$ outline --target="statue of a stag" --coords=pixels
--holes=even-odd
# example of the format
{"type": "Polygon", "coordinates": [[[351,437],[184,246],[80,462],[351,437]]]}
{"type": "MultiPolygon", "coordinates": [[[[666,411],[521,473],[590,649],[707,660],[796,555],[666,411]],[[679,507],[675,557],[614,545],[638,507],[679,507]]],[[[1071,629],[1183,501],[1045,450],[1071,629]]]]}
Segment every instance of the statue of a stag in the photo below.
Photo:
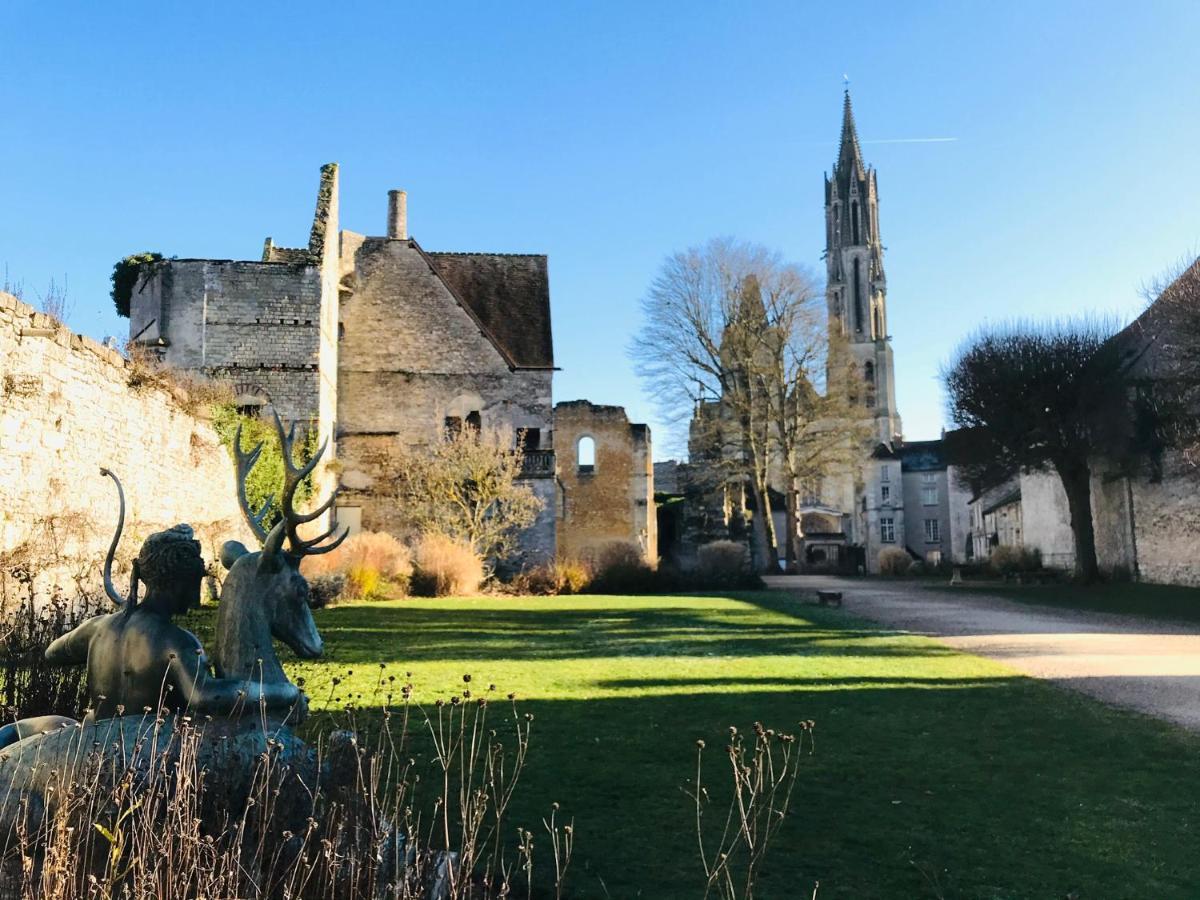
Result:
{"type": "Polygon", "coordinates": [[[270,497],[255,514],[246,497],[246,480],[261,454],[263,443],[244,453],[242,449],[240,425],[234,440],[239,503],[250,528],[262,544],[260,552],[250,552],[241,542],[229,541],[222,547],[221,562],[229,571],[222,585],[215,638],[215,661],[218,674],[226,678],[256,681],[266,685],[290,683],[273,649],[272,637],[284,643],[303,659],[320,657],[324,647],[308,606],[308,584],[298,569],[303,556],[327,553],[341,544],[349,530],[327,543],[336,530],[336,525],[310,540],[300,537],[299,526],[319,520],[335,504],[337,490],[320,506],[308,513],[297,513],[294,498],[300,483],[313,472],[327,448],[325,442],[307,463],[297,467],[294,457],[295,423],[286,431],[277,414],[274,419],[284,463],[284,482],[278,501],[280,519],[268,533],[263,523],[274,505],[270,497]]]}

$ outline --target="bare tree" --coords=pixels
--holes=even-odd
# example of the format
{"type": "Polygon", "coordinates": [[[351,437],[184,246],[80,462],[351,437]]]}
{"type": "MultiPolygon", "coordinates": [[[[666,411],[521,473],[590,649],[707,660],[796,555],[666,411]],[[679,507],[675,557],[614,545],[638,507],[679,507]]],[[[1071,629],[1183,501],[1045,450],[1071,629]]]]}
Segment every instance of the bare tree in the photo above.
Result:
{"type": "Polygon", "coordinates": [[[668,257],[643,300],[644,325],[631,346],[631,356],[666,419],[676,426],[689,419],[692,442],[708,445],[710,463],[723,469],[726,481],[741,481],[749,488],[758,513],[752,521],[756,547],[765,569],[776,569],[778,544],[770,509],[770,488],[779,485],[787,499],[787,558],[793,562],[798,541],[798,492],[801,482],[823,475],[851,451],[853,429],[843,394],[828,390],[829,340],[820,291],[809,273],[762,246],[719,239],[668,257]]]}
{"type": "Polygon", "coordinates": [[[418,532],[437,532],[468,544],[482,559],[503,561],[515,552],[519,532],[533,524],[543,504],[520,479],[524,456],[519,440],[514,444],[512,432],[497,428],[479,429],[469,426],[446,432],[430,445],[402,446],[379,456],[375,461],[381,473],[380,483],[383,493],[396,501],[397,509],[408,528],[418,532]]]}

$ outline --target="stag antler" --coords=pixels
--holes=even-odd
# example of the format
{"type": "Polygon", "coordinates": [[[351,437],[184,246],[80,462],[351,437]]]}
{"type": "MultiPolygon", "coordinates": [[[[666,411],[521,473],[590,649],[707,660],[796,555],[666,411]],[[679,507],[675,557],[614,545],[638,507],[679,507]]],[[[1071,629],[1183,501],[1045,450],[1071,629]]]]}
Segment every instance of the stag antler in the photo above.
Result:
{"type": "MultiPolygon", "coordinates": [[[[279,415],[275,412],[274,419],[285,468],[283,488],[278,502],[292,554],[296,556],[315,555],[330,552],[341,544],[349,534],[348,528],[332,542],[318,547],[338,530],[336,524],[312,540],[305,540],[298,534],[298,525],[316,520],[333,506],[340,490],[340,484],[325,502],[311,512],[298,514],[294,507],[294,495],[301,481],[312,473],[327,448],[328,441],[323,442],[317,451],[307,463],[298,468],[294,463],[295,420],[286,431],[279,415]]],[[[239,426],[234,443],[239,503],[248,525],[261,542],[266,543],[268,534],[262,523],[272,507],[273,498],[268,498],[257,513],[253,512],[246,496],[246,479],[259,457],[263,446],[261,442],[249,451],[243,452],[241,448],[241,426],[239,426]]]]}

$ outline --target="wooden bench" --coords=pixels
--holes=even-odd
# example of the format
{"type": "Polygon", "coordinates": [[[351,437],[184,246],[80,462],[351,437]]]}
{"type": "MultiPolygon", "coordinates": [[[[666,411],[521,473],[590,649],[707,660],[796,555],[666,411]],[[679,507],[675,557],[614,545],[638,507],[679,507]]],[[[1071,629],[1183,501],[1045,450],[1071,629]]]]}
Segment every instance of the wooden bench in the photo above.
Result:
{"type": "Polygon", "coordinates": [[[831,605],[835,605],[841,608],[843,597],[842,592],[838,591],[827,591],[817,590],[817,603],[822,606],[831,605]]]}

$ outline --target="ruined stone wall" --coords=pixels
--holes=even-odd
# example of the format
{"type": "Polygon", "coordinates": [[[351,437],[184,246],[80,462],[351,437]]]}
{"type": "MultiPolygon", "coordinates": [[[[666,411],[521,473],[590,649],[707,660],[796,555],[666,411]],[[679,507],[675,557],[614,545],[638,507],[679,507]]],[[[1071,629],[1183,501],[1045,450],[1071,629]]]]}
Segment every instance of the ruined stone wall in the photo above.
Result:
{"type": "Polygon", "coordinates": [[[653,468],[651,460],[649,430],[643,425],[631,425],[621,407],[594,405],[586,401],[571,401],[555,406],[555,430],[560,480],[563,500],[558,539],[559,553],[568,558],[595,559],[606,545],[616,542],[631,543],[641,548],[648,561],[655,561],[657,554],[657,527],[653,496],[653,468]],[[589,470],[578,465],[578,444],[586,436],[595,442],[594,466],[589,470]]]}
{"type": "Polygon", "coordinates": [[[1169,453],[1164,461],[1161,481],[1152,480],[1146,471],[1132,478],[1105,479],[1101,474],[1093,479],[1093,512],[1095,524],[1098,561],[1102,571],[1109,572],[1118,566],[1148,582],[1169,584],[1200,585],[1200,563],[1195,550],[1200,542],[1200,477],[1181,457],[1169,453]]]}
{"type": "Polygon", "coordinates": [[[312,419],[318,416],[321,392],[319,371],[322,315],[322,269],[310,264],[191,260],[170,260],[159,265],[134,294],[131,304],[131,336],[150,348],[162,343],[163,360],[172,367],[200,371],[243,388],[257,387],[268,396],[271,404],[286,419],[312,419]]]}
{"type": "MultiPolygon", "coordinates": [[[[465,418],[478,411],[483,428],[496,428],[515,434],[518,429],[538,428],[543,449],[552,448],[551,370],[513,370],[454,298],[411,241],[369,237],[343,232],[342,282],[346,286],[341,305],[342,338],[338,346],[338,452],[344,489],[339,508],[359,506],[363,529],[394,530],[397,518],[387,502],[376,498],[376,481],[384,474],[377,462],[398,448],[437,440],[448,417],[465,418]]],[[[539,521],[523,536],[522,545],[530,554],[551,559],[555,551],[553,478],[547,486],[532,478],[528,484],[545,502],[539,521]]]]}
{"type": "Polygon", "coordinates": [[[7,294],[0,294],[0,507],[0,552],[9,563],[30,552],[39,560],[57,556],[62,566],[44,577],[68,582],[77,574],[92,587],[117,520],[117,496],[112,481],[99,475],[101,465],[109,468],[120,477],[127,497],[127,518],[122,552],[132,556],[149,532],[187,521],[199,532],[208,561],[226,538],[252,542],[238,509],[232,461],[200,410],[191,410],[185,396],[151,380],[118,353],[75,334],[7,294]]]}

